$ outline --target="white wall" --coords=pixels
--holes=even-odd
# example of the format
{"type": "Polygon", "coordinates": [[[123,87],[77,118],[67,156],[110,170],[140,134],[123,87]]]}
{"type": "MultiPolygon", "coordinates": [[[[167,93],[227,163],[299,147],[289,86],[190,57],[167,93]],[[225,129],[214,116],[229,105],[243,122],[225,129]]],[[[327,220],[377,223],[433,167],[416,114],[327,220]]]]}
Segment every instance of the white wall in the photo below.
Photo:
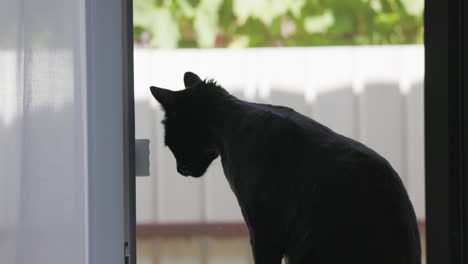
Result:
{"type": "Polygon", "coordinates": [[[163,147],[160,106],[153,100],[149,90],[150,84],[177,90],[183,87],[182,76],[185,71],[193,71],[203,77],[214,78],[228,90],[248,100],[288,105],[339,132],[366,144],[386,157],[400,174],[409,192],[419,218],[424,218],[424,148],[423,97],[424,51],[422,46],[379,46],[371,47],[276,48],[237,50],[214,49],[210,50],[158,50],[136,49],[135,57],[136,138],[151,138],[151,177],[137,179],[137,218],[139,222],[242,221],[238,205],[224,177],[219,160],[215,161],[202,179],[192,179],[179,176],[176,171],[174,158],[168,149],[163,147]]]}

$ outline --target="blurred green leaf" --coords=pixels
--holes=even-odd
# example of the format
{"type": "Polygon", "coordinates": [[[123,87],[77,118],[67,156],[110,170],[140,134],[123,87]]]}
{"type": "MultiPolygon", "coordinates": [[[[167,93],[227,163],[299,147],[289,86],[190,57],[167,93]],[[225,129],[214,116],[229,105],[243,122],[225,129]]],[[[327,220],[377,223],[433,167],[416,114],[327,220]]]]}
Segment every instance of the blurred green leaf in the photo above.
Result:
{"type": "Polygon", "coordinates": [[[134,36],[136,44],[147,45],[158,48],[196,47],[250,47],[283,46],[344,45],[383,44],[400,44],[423,43],[423,18],[424,0],[134,0],[134,36]]]}

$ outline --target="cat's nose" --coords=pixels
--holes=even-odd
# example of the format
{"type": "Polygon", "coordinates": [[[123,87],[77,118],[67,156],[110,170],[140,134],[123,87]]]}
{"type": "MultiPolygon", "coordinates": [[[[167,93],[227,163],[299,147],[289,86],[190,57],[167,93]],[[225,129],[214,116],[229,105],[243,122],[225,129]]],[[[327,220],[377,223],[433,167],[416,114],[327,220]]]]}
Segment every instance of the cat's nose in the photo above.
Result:
{"type": "Polygon", "coordinates": [[[182,175],[185,176],[189,176],[190,172],[190,171],[186,166],[182,165],[178,165],[177,167],[177,171],[182,175]]]}

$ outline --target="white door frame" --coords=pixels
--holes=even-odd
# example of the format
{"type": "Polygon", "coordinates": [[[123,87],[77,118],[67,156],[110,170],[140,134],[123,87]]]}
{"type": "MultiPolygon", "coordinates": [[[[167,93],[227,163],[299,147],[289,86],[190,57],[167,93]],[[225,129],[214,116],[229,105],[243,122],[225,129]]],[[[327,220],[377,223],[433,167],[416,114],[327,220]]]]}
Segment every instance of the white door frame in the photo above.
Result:
{"type": "Polygon", "coordinates": [[[98,264],[135,263],[135,251],[134,228],[135,224],[134,203],[134,151],[133,96],[132,59],[131,18],[131,0],[85,0],[84,15],[84,27],[86,58],[85,66],[86,72],[86,109],[88,168],[88,208],[87,212],[88,232],[87,236],[89,264],[98,264]]]}

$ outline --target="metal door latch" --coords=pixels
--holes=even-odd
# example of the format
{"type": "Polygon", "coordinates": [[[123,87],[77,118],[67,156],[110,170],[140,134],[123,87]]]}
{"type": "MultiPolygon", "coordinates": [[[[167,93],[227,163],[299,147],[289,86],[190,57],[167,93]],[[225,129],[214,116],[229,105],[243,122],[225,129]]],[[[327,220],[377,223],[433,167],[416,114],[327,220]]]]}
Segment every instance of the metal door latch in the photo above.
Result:
{"type": "Polygon", "coordinates": [[[150,153],[149,146],[149,139],[136,139],[135,144],[135,175],[138,176],[149,176],[150,174],[150,164],[149,157],[150,153]]]}

